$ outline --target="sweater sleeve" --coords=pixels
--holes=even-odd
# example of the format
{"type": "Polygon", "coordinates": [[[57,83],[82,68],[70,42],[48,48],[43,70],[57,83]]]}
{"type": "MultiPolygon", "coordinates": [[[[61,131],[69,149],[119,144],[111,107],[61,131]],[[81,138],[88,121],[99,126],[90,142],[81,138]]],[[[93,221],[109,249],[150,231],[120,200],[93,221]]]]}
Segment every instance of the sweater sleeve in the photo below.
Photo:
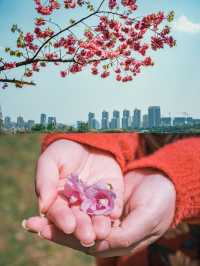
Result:
{"type": "Polygon", "coordinates": [[[60,139],[64,139],[74,141],[84,145],[98,149],[109,153],[114,156],[121,168],[123,173],[128,162],[135,159],[138,147],[139,137],[137,133],[93,133],[89,132],[87,133],[52,133],[42,136],[41,152],[43,152],[49,145],[55,141],[60,139]]]}
{"type": "Polygon", "coordinates": [[[200,137],[188,137],[190,138],[183,139],[167,145],[150,155],[134,161],[129,163],[124,171],[126,172],[137,169],[146,168],[153,168],[161,171],[170,178],[174,185],[176,190],[176,208],[174,220],[172,224],[172,228],[182,221],[192,222],[200,219],[200,137]]]}

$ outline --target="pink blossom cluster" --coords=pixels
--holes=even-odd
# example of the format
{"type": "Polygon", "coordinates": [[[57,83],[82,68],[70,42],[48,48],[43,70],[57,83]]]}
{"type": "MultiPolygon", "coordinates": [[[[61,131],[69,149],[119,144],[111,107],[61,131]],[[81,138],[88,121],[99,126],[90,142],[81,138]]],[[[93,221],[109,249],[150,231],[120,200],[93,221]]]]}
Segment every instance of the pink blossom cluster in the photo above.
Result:
{"type": "Polygon", "coordinates": [[[63,192],[65,197],[67,198],[69,206],[80,206],[80,209],[86,213],[90,215],[106,215],[110,214],[114,207],[114,203],[116,196],[114,192],[113,193],[110,187],[101,180],[96,183],[92,185],[88,185],[79,179],[77,175],[71,174],[67,179],[67,181],[64,187],[64,191],[63,192]]]}
{"type": "Polygon", "coordinates": [[[44,30],[42,30],[38,27],[36,27],[34,31],[35,35],[36,33],[36,38],[39,38],[37,39],[41,38],[43,39],[51,37],[54,33],[55,32],[51,29],[49,27],[44,30]]]}
{"type": "Polygon", "coordinates": [[[34,37],[34,35],[28,32],[25,36],[25,44],[28,49],[34,51],[35,53],[38,49],[39,48],[38,45],[34,45],[33,43],[34,37]]]}
{"type": "Polygon", "coordinates": [[[60,40],[55,42],[54,44],[54,48],[62,48],[66,49],[66,53],[70,54],[74,54],[76,50],[75,44],[76,46],[77,42],[73,35],[69,35],[65,38],[64,37],[60,38],[60,40]]]}
{"type": "Polygon", "coordinates": [[[8,70],[16,67],[16,62],[7,62],[9,63],[5,63],[4,66],[4,70],[8,70]]]}
{"type": "Polygon", "coordinates": [[[32,70],[30,69],[26,69],[25,73],[23,74],[27,77],[31,77],[33,74],[32,70]]]}
{"type": "Polygon", "coordinates": [[[37,26],[41,26],[45,25],[46,22],[45,21],[42,17],[39,17],[35,19],[35,25],[37,26]]]}
{"type": "Polygon", "coordinates": [[[64,0],[64,4],[65,8],[68,8],[66,9],[71,8],[75,8],[78,4],[78,6],[82,6],[83,5],[85,1],[81,0],[64,0]]]}
{"type": "MultiPolygon", "coordinates": [[[[141,18],[135,18],[133,14],[137,7],[136,0],[108,0],[102,5],[101,9],[108,9],[112,10],[113,16],[103,15],[99,13],[96,25],[89,27],[85,27],[82,32],[80,31],[78,35],[73,32],[73,24],[70,31],[66,31],[61,34],[57,34],[57,28],[47,27],[46,24],[53,25],[51,20],[47,20],[42,17],[35,18],[35,27],[33,32],[20,33],[17,42],[17,48],[26,49],[24,54],[28,52],[35,53],[38,51],[42,44],[46,44],[40,51],[36,59],[41,59],[41,63],[30,62],[31,68],[26,68],[25,76],[30,77],[42,67],[46,66],[49,62],[55,61],[54,64],[59,66],[59,61],[65,63],[64,69],[60,71],[60,76],[64,78],[71,73],[75,74],[89,67],[90,71],[92,75],[98,75],[104,79],[114,73],[116,81],[127,82],[132,80],[141,72],[142,68],[154,65],[152,58],[147,54],[151,50],[155,51],[162,49],[166,46],[172,47],[176,44],[174,39],[170,34],[170,28],[161,24],[169,18],[162,11],[150,14],[141,18]],[[49,43],[49,50],[45,49],[49,43]],[[48,44],[48,38],[52,39],[48,44]]],[[[73,0],[49,0],[45,1],[39,0],[34,0],[37,12],[45,16],[52,14],[54,10],[61,8],[63,2],[65,8],[70,9],[80,6],[87,5],[91,5],[93,1],[73,0]]],[[[8,63],[4,65],[4,69],[10,69],[15,67],[16,63],[8,63]]]]}
{"type": "Polygon", "coordinates": [[[51,15],[52,13],[55,9],[59,9],[60,7],[60,5],[58,1],[56,0],[48,0],[49,4],[50,5],[44,6],[46,5],[42,5],[41,0],[34,0],[35,4],[35,9],[36,7],[37,12],[43,15],[51,15]]]}
{"type": "Polygon", "coordinates": [[[135,11],[136,10],[138,6],[136,4],[136,0],[122,0],[121,3],[122,1],[122,5],[128,8],[132,11],[135,11]]]}
{"type": "Polygon", "coordinates": [[[109,0],[109,9],[114,9],[117,5],[117,0],[109,0]]]}

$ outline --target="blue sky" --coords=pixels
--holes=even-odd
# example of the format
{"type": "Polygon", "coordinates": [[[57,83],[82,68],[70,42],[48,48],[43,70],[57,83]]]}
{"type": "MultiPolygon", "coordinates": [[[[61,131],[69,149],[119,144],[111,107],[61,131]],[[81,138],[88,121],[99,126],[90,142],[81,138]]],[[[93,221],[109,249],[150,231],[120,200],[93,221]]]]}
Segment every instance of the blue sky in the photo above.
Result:
{"type": "MultiPolygon", "coordinates": [[[[199,15],[200,11],[200,0],[179,0],[175,1],[161,0],[139,0],[139,14],[146,14],[153,11],[165,10],[166,11],[174,10],[176,13],[175,25],[173,31],[173,35],[177,41],[177,47],[171,49],[167,48],[152,55],[156,66],[144,70],[142,74],[133,81],[125,84],[119,83],[112,77],[103,81],[100,77],[94,77],[86,72],[71,76],[65,79],[61,79],[58,74],[59,70],[54,67],[50,67],[42,71],[33,77],[38,86],[19,89],[11,87],[5,90],[0,90],[0,104],[2,107],[4,115],[9,115],[15,120],[18,115],[22,115],[26,119],[32,119],[39,120],[40,113],[44,112],[50,115],[55,115],[60,122],[68,123],[72,123],[78,120],[86,120],[89,111],[95,112],[98,119],[100,118],[101,111],[105,109],[111,112],[115,109],[122,111],[125,107],[132,111],[136,107],[141,109],[144,115],[149,105],[160,105],[162,108],[162,115],[168,115],[170,111],[174,116],[179,115],[183,112],[187,112],[194,117],[200,117],[200,74],[199,70],[200,54],[200,19],[199,15]]],[[[15,23],[22,26],[25,31],[31,30],[33,26],[33,19],[36,15],[32,0],[20,0],[20,5],[18,0],[0,0],[0,48],[11,45],[14,37],[9,30],[11,25],[15,23]]],[[[65,21],[70,19],[68,12],[56,17],[56,18],[63,26],[65,21]]],[[[0,50],[0,56],[4,51],[0,50]]]]}

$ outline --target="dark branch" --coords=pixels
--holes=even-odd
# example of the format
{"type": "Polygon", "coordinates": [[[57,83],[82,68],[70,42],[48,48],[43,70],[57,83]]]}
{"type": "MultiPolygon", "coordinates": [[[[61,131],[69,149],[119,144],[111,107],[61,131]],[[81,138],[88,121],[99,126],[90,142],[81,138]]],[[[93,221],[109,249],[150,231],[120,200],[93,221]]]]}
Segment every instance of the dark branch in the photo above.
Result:
{"type": "Polygon", "coordinates": [[[99,12],[102,6],[105,1],[106,0],[103,0],[97,9],[97,12],[99,12]]]}
{"type": "Polygon", "coordinates": [[[64,32],[69,30],[73,27],[77,25],[85,20],[86,20],[91,17],[97,13],[98,13],[98,8],[97,10],[85,17],[81,19],[69,26],[65,28],[53,35],[42,44],[36,53],[32,58],[32,60],[34,60],[40,52],[45,45],[51,40],[64,32]]]}
{"type": "Polygon", "coordinates": [[[25,81],[13,79],[0,79],[0,82],[7,83],[12,83],[22,85],[34,85],[35,87],[36,84],[37,83],[25,81]]]}
{"type": "MultiPolygon", "coordinates": [[[[43,59],[37,58],[39,59],[28,59],[21,62],[16,63],[16,67],[15,68],[21,67],[21,66],[25,65],[29,65],[33,63],[43,62],[54,63],[59,63],[57,62],[64,63],[70,63],[74,62],[75,64],[75,60],[73,58],[71,59],[43,59]]],[[[1,65],[0,70],[1,71],[5,70],[3,65],[2,67],[1,65]]]]}

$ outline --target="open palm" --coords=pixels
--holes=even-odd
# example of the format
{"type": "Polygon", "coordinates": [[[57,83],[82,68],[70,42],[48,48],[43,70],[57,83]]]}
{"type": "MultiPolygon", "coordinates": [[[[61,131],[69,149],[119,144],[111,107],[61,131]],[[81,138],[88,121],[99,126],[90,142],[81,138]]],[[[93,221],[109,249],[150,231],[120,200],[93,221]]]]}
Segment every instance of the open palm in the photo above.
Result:
{"type": "Polygon", "coordinates": [[[123,179],[120,167],[114,158],[109,154],[90,147],[81,145],[75,142],[66,140],[58,140],[51,144],[42,154],[38,160],[36,174],[36,192],[38,196],[40,212],[45,214],[49,221],[53,223],[58,229],[67,234],[75,233],[74,234],[78,240],[79,239],[83,245],[88,246],[92,245],[96,239],[104,239],[109,233],[111,229],[111,219],[118,219],[121,215],[123,204],[123,196],[124,190],[123,179]],[[91,217],[76,207],[69,207],[66,201],[59,192],[62,190],[67,178],[71,173],[78,174],[80,179],[88,183],[89,185],[97,182],[98,180],[102,180],[112,185],[113,191],[116,195],[115,206],[109,217],[104,215],[91,217]]]}

